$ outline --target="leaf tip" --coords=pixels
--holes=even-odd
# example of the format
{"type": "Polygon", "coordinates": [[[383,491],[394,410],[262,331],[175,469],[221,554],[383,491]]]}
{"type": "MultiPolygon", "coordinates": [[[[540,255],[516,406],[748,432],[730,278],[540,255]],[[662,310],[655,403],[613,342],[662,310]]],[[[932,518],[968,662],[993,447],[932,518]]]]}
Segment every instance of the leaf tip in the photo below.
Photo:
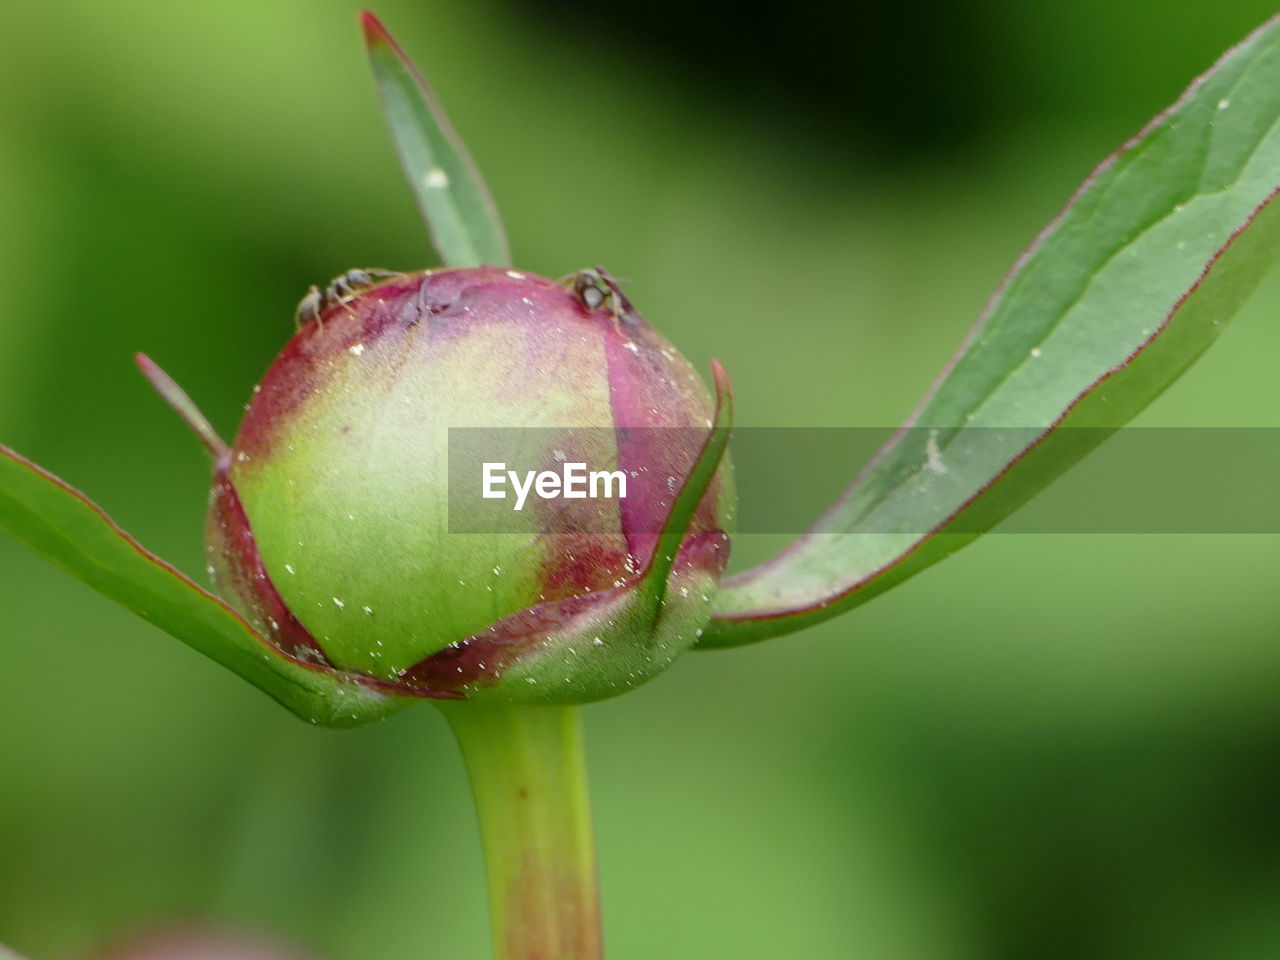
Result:
{"type": "Polygon", "coordinates": [[[366,45],[371,50],[378,47],[394,49],[394,42],[389,33],[377,17],[369,9],[363,9],[360,14],[360,21],[366,45]]]}

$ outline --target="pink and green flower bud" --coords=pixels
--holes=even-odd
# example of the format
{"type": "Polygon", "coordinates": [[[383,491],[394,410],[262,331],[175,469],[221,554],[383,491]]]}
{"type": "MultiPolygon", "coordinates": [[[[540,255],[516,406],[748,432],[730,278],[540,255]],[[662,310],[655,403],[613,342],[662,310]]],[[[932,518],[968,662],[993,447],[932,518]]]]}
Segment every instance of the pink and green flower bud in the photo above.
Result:
{"type": "Polygon", "coordinates": [[[692,366],[632,310],[615,287],[565,284],[510,270],[480,266],[391,277],[362,292],[332,299],[291,341],[256,388],[233,448],[218,461],[208,527],[210,565],[218,590],[287,653],[391,685],[436,695],[579,702],[610,695],[652,677],[693,644],[710,615],[709,602],[726,562],[733,491],[727,460],[706,487],[671,558],[654,556],[678,495],[696,462],[716,410],[692,366]],[[568,459],[627,477],[626,497],[534,500],[500,529],[460,532],[450,530],[450,429],[501,428],[519,438],[523,460],[548,469],[568,459]],[[655,591],[644,574],[665,559],[670,572],[655,591]]]}

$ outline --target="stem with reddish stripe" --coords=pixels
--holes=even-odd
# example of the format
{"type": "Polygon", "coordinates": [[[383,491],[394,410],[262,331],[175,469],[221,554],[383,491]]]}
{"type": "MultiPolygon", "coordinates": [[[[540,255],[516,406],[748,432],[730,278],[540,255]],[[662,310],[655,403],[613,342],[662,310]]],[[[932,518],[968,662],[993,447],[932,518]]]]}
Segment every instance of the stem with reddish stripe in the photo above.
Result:
{"type": "Polygon", "coordinates": [[[579,707],[460,702],[439,704],[454,730],[469,772],[486,855],[495,960],[600,960],[603,954],[595,849],[588,797],[579,707]]]}

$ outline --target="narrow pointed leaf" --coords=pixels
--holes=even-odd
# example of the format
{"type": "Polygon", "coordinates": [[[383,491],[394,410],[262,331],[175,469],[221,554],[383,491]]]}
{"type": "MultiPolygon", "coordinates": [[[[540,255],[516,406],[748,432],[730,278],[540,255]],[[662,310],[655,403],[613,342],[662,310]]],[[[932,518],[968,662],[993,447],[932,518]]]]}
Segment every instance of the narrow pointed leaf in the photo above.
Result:
{"type": "Polygon", "coordinates": [[[948,555],[1014,511],[1155,398],[1198,357],[1280,256],[1280,205],[1271,202],[1280,186],[1280,19],[1271,21],[1230,52],[1172,107],[1099,167],[1017,263],[958,355],[909,422],[920,429],[900,431],[818,523],[778,558],[726,581],[702,646],[731,646],[793,631],[853,607],[948,555]]]}
{"type": "Polygon", "coordinates": [[[495,205],[479,173],[424,78],[377,19],[367,11],[361,16],[367,49],[383,108],[405,173],[426,224],[435,251],[446,266],[510,265],[510,251],[495,205]]]}
{"type": "Polygon", "coordinates": [[[259,635],[238,613],[144,548],[113,523],[103,511],[67,484],[0,444],[0,530],[27,545],[70,574],[248,680],[303,719],[324,725],[351,726],[382,718],[414,700],[367,686],[331,669],[291,659],[259,635]]]}
{"type": "Polygon", "coordinates": [[[143,375],[160,396],[189,427],[215,461],[230,456],[230,449],[189,396],[170,376],[145,354],[136,353],[135,361],[143,375]]]}

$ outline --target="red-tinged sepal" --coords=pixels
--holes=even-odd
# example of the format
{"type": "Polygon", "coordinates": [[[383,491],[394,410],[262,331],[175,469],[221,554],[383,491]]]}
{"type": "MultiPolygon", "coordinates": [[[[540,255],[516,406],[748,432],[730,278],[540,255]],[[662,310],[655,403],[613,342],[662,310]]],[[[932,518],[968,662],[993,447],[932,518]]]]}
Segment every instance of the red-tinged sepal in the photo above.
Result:
{"type": "Polygon", "coordinates": [[[220,462],[216,468],[206,523],[206,555],[209,573],[217,594],[231,602],[251,623],[277,647],[295,659],[332,667],[319,645],[286,605],[264,567],[241,503],[228,477],[228,464],[220,462]]]}

